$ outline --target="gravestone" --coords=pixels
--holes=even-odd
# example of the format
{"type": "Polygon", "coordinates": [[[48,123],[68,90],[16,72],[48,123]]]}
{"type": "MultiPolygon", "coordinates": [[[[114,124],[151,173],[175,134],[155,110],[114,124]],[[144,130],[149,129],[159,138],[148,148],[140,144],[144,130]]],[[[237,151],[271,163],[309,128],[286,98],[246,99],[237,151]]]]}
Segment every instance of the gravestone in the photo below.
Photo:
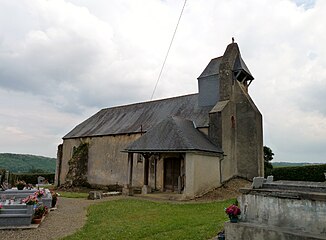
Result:
{"type": "Polygon", "coordinates": [[[252,188],[256,189],[258,188],[262,188],[263,184],[265,179],[262,177],[254,177],[253,179],[252,188]]]}
{"type": "Polygon", "coordinates": [[[101,192],[97,191],[90,191],[89,194],[88,199],[92,200],[101,199],[102,195],[101,196],[101,192]]]}
{"type": "Polygon", "coordinates": [[[268,176],[267,179],[267,181],[265,182],[269,183],[273,182],[273,176],[268,176]]]}
{"type": "Polygon", "coordinates": [[[41,176],[39,176],[38,178],[38,182],[39,186],[40,184],[44,184],[45,178],[41,176]]]}

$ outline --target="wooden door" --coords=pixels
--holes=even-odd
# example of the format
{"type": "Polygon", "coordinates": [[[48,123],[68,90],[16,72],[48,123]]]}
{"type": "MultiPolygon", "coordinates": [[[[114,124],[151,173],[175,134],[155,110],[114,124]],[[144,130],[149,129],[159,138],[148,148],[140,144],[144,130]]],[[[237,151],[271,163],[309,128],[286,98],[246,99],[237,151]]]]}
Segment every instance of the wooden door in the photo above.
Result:
{"type": "Polygon", "coordinates": [[[164,161],[164,189],[166,190],[177,191],[178,189],[178,177],[180,176],[180,172],[181,160],[178,158],[165,158],[164,161]]]}

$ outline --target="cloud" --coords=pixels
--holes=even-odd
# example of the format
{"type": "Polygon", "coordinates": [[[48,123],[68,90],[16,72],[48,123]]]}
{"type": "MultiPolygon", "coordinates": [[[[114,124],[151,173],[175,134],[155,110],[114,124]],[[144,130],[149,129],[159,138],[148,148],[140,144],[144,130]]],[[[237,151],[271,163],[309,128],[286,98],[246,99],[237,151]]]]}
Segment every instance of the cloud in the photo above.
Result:
{"type": "MultiPolygon", "coordinates": [[[[59,105],[60,101],[56,103],[57,95],[65,96],[65,101],[71,102],[80,100],[87,87],[96,88],[93,84],[88,84],[90,80],[96,80],[100,83],[103,83],[104,79],[96,79],[97,73],[94,77],[92,73],[97,72],[97,68],[104,67],[105,63],[110,63],[116,56],[116,49],[112,40],[112,30],[110,26],[89,13],[86,8],[76,6],[64,1],[24,1],[23,4],[29,13],[27,17],[33,19],[29,30],[21,37],[15,40],[11,41],[14,37],[12,36],[7,37],[5,32],[1,37],[4,43],[1,45],[0,58],[0,69],[1,87],[15,91],[26,92],[40,96],[59,105]],[[83,89],[78,86],[89,85],[83,89]],[[77,95],[77,99],[69,97],[77,95]]],[[[18,31],[20,27],[14,22],[11,27],[16,28],[18,31]]],[[[6,22],[7,28],[10,28],[11,22],[6,22]]],[[[7,11],[14,10],[12,5],[7,11]]],[[[26,24],[22,20],[21,25],[26,24]]]]}
{"type": "MultiPolygon", "coordinates": [[[[0,139],[0,149],[15,149],[14,142],[28,147],[18,149],[38,152],[41,146],[46,155],[55,155],[56,146],[62,136],[83,120],[101,108],[149,100],[184,1],[122,0],[117,1],[58,0],[52,1],[34,0],[0,2],[0,59],[0,101],[1,112],[0,127],[8,141],[0,139]],[[25,141],[19,131],[27,136],[32,136],[34,140],[25,141]]],[[[325,133],[326,111],[325,107],[326,47],[326,31],[320,22],[326,10],[326,1],[296,0],[250,0],[246,1],[230,0],[188,1],[154,98],[161,98],[197,92],[197,78],[211,59],[222,55],[232,36],[238,42],[242,56],[255,78],[248,91],[264,115],[265,144],[271,146],[275,153],[275,160],[323,161],[322,145],[326,145],[325,133]]]]}

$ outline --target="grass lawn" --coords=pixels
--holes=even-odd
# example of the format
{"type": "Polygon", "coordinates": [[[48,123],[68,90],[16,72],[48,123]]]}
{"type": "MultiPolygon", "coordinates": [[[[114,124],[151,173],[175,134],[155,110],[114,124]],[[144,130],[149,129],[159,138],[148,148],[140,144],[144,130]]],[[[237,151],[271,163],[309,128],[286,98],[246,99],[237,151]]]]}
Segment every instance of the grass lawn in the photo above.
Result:
{"type": "Polygon", "coordinates": [[[73,198],[86,198],[88,197],[88,193],[78,192],[63,192],[59,191],[58,193],[60,194],[60,197],[73,198]]]}
{"type": "Polygon", "coordinates": [[[76,233],[63,239],[65,240],[76,239],[208,239],[214,237],[223,228],[223,224],[227,219],[224,209],[235,200],[229,200],[221,202],[201,203],[165,203],[134,199],[121,199],[119,200],[109,201],[90,206],[88,210],[88,217],[86,225],[76,233]]]}

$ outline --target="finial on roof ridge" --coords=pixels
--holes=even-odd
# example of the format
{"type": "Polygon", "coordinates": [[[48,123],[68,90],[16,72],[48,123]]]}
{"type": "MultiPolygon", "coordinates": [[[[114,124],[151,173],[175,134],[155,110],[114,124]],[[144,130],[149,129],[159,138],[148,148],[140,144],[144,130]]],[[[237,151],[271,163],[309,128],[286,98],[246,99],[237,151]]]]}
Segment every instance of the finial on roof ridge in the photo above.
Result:
{"type": "Polygon", "coordinates": [[[232,37],[232,43],[234,43],[234,37],[232,37]]]}

